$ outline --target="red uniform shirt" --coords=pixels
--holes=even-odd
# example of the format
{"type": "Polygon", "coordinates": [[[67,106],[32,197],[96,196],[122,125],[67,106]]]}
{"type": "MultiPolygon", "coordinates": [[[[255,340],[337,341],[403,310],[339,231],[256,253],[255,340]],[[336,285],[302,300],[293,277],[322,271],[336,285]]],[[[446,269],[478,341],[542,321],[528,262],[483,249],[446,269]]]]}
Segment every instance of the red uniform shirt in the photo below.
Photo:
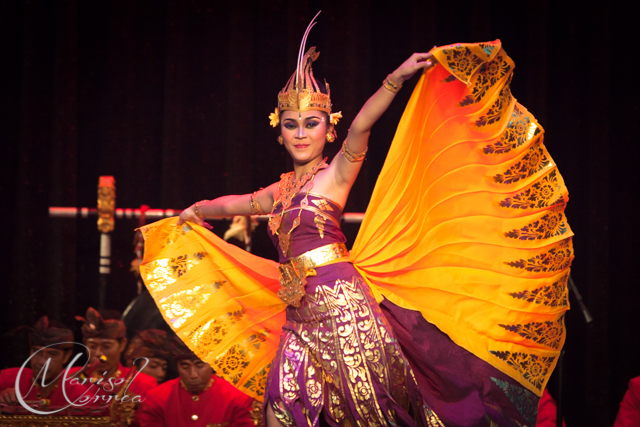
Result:
{"type": "Polygon", "coordinates": [[[628,389],[620,405],[620,409],[615,422],[614,427],[640,427],[640,377],[637,377],[630,380],[628,389]]]}
{"type": "Polygon", "coordinates": [[[197,427],[205,427],[209,425],[224,425],[240,427],[255,427],[250,416],[253,399],[238,390],[225,380],[214,375],[212,387],[199,394],[191,394],[180,385],[180,377],[166,382],[147,393],[138,412],[138,419],[142,427],[180,427],[184,426],[197,427]]]}
{"type": "MultiPolygon", "coordinates": [[[[120,363],[118,366],[118,375],[112,378],[104,379],[99,383],[95,383],[96,379],[88,378],[75,378],[70,381],[73,383],[83,384],[89,388],[89,394],[92,398],[86,405],[109,405],[114,399],[109,396],[116,396],[122,387],[126,387],[126,379],[131,372],[132,368],[123,367],[120,363]],[[94,382],[92,385],[91,380],[94,382]]],[[[152,377],[141,372],[133,373],[133,379],[127,389],[127,394],[131,396],[135,395],[140,396],[142,400],[148,391],[157,385],[156,380],[152,377]]],[[[82,368],[75,367],[69,370],[69,377],[71,377],[82,368]]]]}
{"type": "MultiPolygon", "coordinates": [[[[33,371],[29,368],[23,368],[20,375],[19,390],[22,396],[23,400],[36,401],[43,399],[49,399],[51,407],[65,407],[70,405],[69,401],[74,402],[79,401],[85,392],[87,392],[87,388],[82,385],[71,383],[68,379],[64,384],[64,393],[62,389],[62,379],[64,375],[64,371],[57,380],[57,385],[49,395],[41,395],[39,387],[33,385],[33,371]],[[67,399],[64,394],[66,393],[67,399]]],[[[16,379],[21,368],[12,368],[0,371],[0,391],[12,388],[16,388],[16,379]]]]}
{"type": "MultiPolygon", "coordinates": [[[[551,396],[545,388],[539,402],[538,411],[538,415],[536,425],[536,427],[556,427],[557,413],[557,407],[555,402],[551,396]]],[[[566,427],[564,420],[562,425],[566,427]]]]}

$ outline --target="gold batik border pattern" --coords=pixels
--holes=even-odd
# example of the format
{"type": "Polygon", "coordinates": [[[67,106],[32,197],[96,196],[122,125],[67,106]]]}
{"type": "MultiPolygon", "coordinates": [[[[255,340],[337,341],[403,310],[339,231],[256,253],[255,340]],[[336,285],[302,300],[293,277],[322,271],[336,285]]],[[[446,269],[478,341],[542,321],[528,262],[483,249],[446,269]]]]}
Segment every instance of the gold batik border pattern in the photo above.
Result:
{"type": "Polygon", "coordinates": [[[529,177],[547,167],[551,164],[550,157],[543,145],[539,141],[531,146],[521,160],[502,173],[494,176],[493,179],[495,183],[504,184],[512,184],[529,177]]]}
{"type": "Polygon", "coordinates": [[[268,375],[271,366],[271,362],[269,364],[262,368],[243,385],[244,388],[253,392],[259,396],[264,396],[268,375]]]}
{"type": "Polygon", "coordinates": [[[532,115],[523,113],[518,104],[516,104],[513,110],[511,119],[505,130],[501,135],[500,139],[493,144],[489,144],[482,149],[483,153],[487,155],[492,155],[505,154],[536,138],[542,133],[542,129],[532,115]]]}
{"type": "MultiPolygon", "coordinates": [[[[181,236],[183,236],[192,230],[192,229],[186,222],[181,225],[171,224],[163,227],[162,231],[157,234],[158,235],[153,237],[158,241],[163,242],[160,246],[161,249],[172,244],[181,236]]],[[[144,239],[147,240],[150,235],[156,233],[157,225],[152,224],[152,225],[142,227],[141,230],[144,239]]]]}
{"type": "Polygon", "coordinates": [[[532,341],[538,344],[546,346],[555,350],[559,350],[564,334],[564,315],[561,315],[556,321],[532,322],[525,324],[519,324],[511,325],[499,324],[499,326],[524,338],[532,341]]]}
{"type": "Polygon", "coordinates": [[[551,307],[568,307],[568,292],[567,283],[569,275],[567,272],[562,278],[550,285],[543,286],[530,291],[529,290],[518,292],[508,293],[511,297],[522,300],[551,307]]]}
{"type": "Polygon", "coordinates": [[[569,230],[563,210],[564,206],[552,209],[548,211],[539,219],[519,229],[515,229],[504,233],[505,237],[515,239],[526,241],[543,240],[563,235],[569,230]]]}
{"type": "Polygon", "coordinates": [[[521,352],[499,351],[492,351],[488,351],[494,356],[502,360],[519,373],[526,380],[534,386],[537,390],[541,391],[548,373],[552,367],[556,357],[555,356],[547,357],[521,352]]]}
{"type": "Polygon", "coordinates": [[[442,52],[446,55],[447,66],[452,75],[458,78],[464,82],[468,82],[472,75],[484,61],[484,59],[474,53],[469,47],[461,45],[452,45],[451,47],[443,49],[442,52]]]}
{"type": "Polygon", "coordinates": [[[458,80],[455,75],[449,74],[447,77],[440,81],[442,83],[451,83],[458,80]]]}
{"type": "MultiPolygon", "coordinates": [[[[326,317],[328,311],[332,322],[330,331],[322,330],[329,325],[320,322],[320,331],[312,332],[302,326],[295,331],[288,333],[282,347],[279,376],[280,394],[285,405],[295,402],[302,394],[307,397],[318,415],[324,404],[334,420],[342,425],[365,426],[382,425],[387,418],[393,420],[396,415],[383,412],[377,402],[373,385],[374,380],[391,391],[396,401],[402,406],[408,409],[410,405],[406,382],[413,375],[396,341],[390,334],[390,328],[383,317],[373,318],[371,306],[363,290],[366,285],[358,277],[351,280],[337,280],[334,285],[318,286],[313,295],[307,295],[308,304],[297,310],[309,310],[308,315],[317,319],[326,317]],[[348,412],[345,393],[349,393],[357,410],[358,421],[348,412]],[[355,313],[362,318],[356,321],[355,313]],[[304,380],[298,379],[301,373],[304,380]]],[[[273,405],[276,416],[286,425],[292,425],[293,420],[283,405],[273,405]]]]}
{"type": "Polygon", "coordinates": [[[163,258],[152,261],[142,267],[146,276],[146,283],[152,293],[158,292],[163,290],[168,286],[176,282],[176,279],[183,275],[192,268],[200,263],[201,260],[206,256],[206,252],[198,252],[190,255],[186,254],[173,258],[163,258]]]}
{"type": "Polygon", "coordinates": [[[500,207],[512,209],[541,209],[567,203],[562,192],[562,187],[559,185],[557,172],[554,168],[551,172],[544,176],[527,189],[512,197],[506,198],[499,203],[500,207]]]}
{"type": "Polygon", "coordinates": [[[485,115],[483,115],[475,121],[475,126],[479,128],[499,122],[504,114],[510,106],[512,99],[510,88],[510,83],[512,76],[509,76],[508,79],[500,91],[499,95],[493,105],[489,109],[485,115]]]}
{"type": "MultiPolygon", "coordinates": [[[[475,79],[471,94],[467,95],[458,105],[462,107],[477,103],[485,96],[489,89],[498,83],[503,77],[509,73],[512,67],[504,58],[502,55],[498,55],[493,60],[483,64],[478,72],[474,77],[475,79]]],[[[509,82],[507,82],[506,86],[508,94],[503,96],[510,96],[510,91],[508,90],[509,82]]]]}
{"type": "Polygon", "coordinates": [[[195,352],[199,358],[204,360],[210,353],[210,348],[221,343],[226,336],[233,325],[240,321],[245,314],[244,307],[236,311],[227,313],[217,318],[198,326],[189,333],[187,337],[195,348],[195,352]]]}
{"type": "Polygon", "coordinates": [[[158,304],[165,317],[171,321],[173,328],[178,328],[183,325],[186,321],[194,315],[196,311],[202,307],[220,288],[226,281],[220,281],[218,282],[198,285],[190,289],[183,290],[159,300],[158,304]]]}
{"type": "Polygon", "coordinates": [[[534,273],[551,273],[559,271],[569,267],[573,258],[573,251],[572,238],[569,237],[556,244],[548,250],[531,258],[504,262],[511,267],[534,273]]]}
{"type": "Polygon", "coordinates": [[[224,352],[217,356],[213,364],[215,368],[223,373],[230,381],[234,386],[238,386],[238,384],[255,353],[266,340],[266,338],[270,333],[269,329],[265,328],[253,334],[238,344],[234,345],[224,352]]]}

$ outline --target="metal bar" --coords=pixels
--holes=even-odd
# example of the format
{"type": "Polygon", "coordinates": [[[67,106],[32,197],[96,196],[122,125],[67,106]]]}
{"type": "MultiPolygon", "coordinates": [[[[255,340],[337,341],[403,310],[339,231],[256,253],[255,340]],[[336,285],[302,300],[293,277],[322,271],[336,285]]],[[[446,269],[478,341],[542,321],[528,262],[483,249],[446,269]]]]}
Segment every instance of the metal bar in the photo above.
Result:
{"type": "MultiPolygon", "coordinates": [[[[53,218],[83,218],[94,217],[98,215],[97,209],[93,208],[57,207],[49,207],[49,216],[53,218]]],[[[178,216],[182,210],[180,209],[150,209],[145,211],[145,217],[152,219],[160,219],[169,217],[178,216]]],[[[126,209],[115,209],[115,217],[119,219],[125,218],[129,219],[134,218],[139,218],[141,215],[141,210],[128,208],[126,209]]],[[[342,221],[346,223],[361,223],[364,217],[364,213],[358,213],[348,212],[343,214],[342,221]]],[[[267,221],[270,215],[253,216],[259,221],[267,221]]],[[[215,220],[220,219],[209,219],[206,221],[215,220]]]]}
{"type": "Polygon", "coordinates": [[[587,324],[592,322],[593,318],[590,313],[584,302],[580,293],[570,274],[569,276],[568,282],[570,288],[574,293],[578,302],[587,324]]]}
{"type": "Polygon", "coordinates": [[[107,233],[101,233],[100,246],[100,252],[99,273],[100,277],[99,296],[99,308],[104,309],[106,306],[106,291],[110,272],[111,258],[111,235],[107,233]]]}

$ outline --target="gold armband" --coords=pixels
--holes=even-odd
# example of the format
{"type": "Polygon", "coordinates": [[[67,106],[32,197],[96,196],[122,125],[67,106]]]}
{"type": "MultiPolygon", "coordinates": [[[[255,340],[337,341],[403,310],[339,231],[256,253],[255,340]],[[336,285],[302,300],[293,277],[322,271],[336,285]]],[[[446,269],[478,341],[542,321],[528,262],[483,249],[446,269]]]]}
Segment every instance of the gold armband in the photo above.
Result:
{"type": "Polygon", "coordinates": [[[391,80],[389,74],[383,81],[383,87],[388,90],[394,93],[396,93],[401,89],[402,85],[401,83],[399,84],[396,83],[391,80]]]}
{"type": "Polygon", "coordinates": [[[257,198],[257,191],[256,191],[251,195],[250,200],[250,205],[252,213],[256,215],[265,215],[265,213],[261,207],[257,198]]]}
{"type": "Polygon", "coordinates": [[[359,162],[363,161],[366,155],[366,153],[368,149],[366,150],[362,153],[357,154],[350,151],[347,146],[347,140],[345,140],[342,145],[342,150],[341,150],[347,160],[353,163],[355,162],[359,162]]]}

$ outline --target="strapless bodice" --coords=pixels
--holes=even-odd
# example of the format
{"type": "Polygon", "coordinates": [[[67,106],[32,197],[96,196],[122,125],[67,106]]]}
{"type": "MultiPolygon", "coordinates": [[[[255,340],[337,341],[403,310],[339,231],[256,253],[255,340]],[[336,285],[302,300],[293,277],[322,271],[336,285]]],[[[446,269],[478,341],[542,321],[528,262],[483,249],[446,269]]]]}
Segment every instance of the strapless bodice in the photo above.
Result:
{"type": "MultiPolygon", "coordinates": [[[[289,252],[285,257],[278,243],[278,236],[273,234],[269,229],[269,234],[279,254],[279,262],[283,263],[292,257],[298,256],[312,249],[332,243],[345,243],[346,239],[340,227],[342,212],[342,207],[335,202],[323,196],[310,192],[307,197],[308,202],[306,207],[301,207],[301,203],[307,192],[301,192],[294,196],[290,207],[286,209],[282,220],[281,233],[288,233],[291,228],[296,217],[300,216],[300,225],[291,232],[291,242],[289,252]]],[[[282,211],[280,206],[273,212],[278,216],[282,211]]]]}

